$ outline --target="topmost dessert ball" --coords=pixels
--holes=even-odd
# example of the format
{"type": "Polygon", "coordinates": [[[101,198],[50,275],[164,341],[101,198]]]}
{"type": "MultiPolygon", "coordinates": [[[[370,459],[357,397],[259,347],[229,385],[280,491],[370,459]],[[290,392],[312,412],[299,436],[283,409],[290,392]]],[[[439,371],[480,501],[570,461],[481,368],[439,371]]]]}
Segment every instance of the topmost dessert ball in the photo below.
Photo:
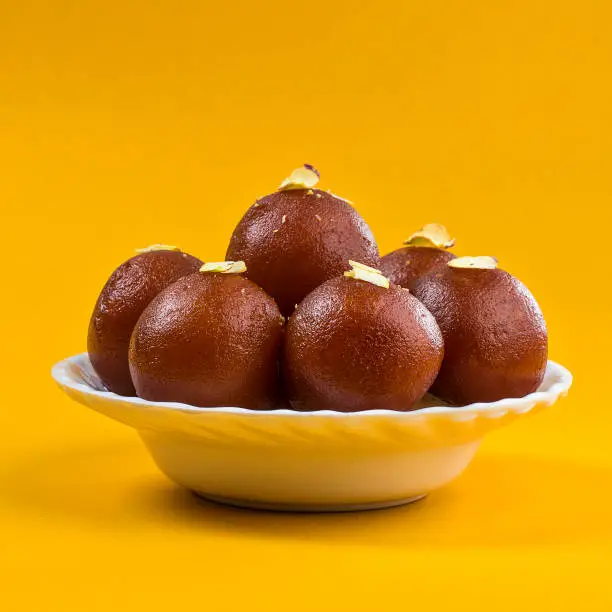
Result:
{"type": "Polygon", "coordinates": [[[347,263],[350,258],[376,268],[379,263],[378,248],[370,228],[349,202],[329,192],[314,188],[319,179],[318,172],[309,165],[296,170],[284,181],[276,192],[259,199],[251,206],[234,230],[226,255],[226,260],[244,260],[247,266],[247,276],[261,287],[276,300],[283,315],[288,316],[305,296],[325,281],[341,274],[350,268],[347,263]]]}

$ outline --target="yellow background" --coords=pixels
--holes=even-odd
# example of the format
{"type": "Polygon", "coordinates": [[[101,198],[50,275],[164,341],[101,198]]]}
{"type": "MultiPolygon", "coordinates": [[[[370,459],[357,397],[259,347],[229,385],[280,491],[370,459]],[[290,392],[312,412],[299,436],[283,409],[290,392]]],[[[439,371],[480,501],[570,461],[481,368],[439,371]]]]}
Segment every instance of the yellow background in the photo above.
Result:
{"type": "Polygon", "coordinates": [[[545,1],[309,2],[32,1],[4,0],[0,6],[0,194],[3,258],[0,286],[2,400],[0,410],[0,607],[3,611],[142,610],[385,610],[392,609],[541,610],[611,610],[612,496],[612,407],[607,399],[610,307],[611,107],[612,11],[604,0],[545,1]],[[222,259],[232,228],[254,197],[271,191],[290,170],[306,160],[322,170],[322,186],[354,200],[386,253],[424,222],[441,221],[458,237],[457,253],[498,255],[502,266],[522,279],[539,299],[549,324],[551,357],[572,369],[576,384],[568,399],[538,417],[526,419],[486,440],[474,464],[458,482],[413,507],[353,515],[281,516],[199,505],[159,475],[133,432],[73,404],[53,385],[48,371],[56,360],[84,350],[88,318],[98,292],[113,268],[139,247],[155,242],[175,244],[205,259],[222,259]]]}

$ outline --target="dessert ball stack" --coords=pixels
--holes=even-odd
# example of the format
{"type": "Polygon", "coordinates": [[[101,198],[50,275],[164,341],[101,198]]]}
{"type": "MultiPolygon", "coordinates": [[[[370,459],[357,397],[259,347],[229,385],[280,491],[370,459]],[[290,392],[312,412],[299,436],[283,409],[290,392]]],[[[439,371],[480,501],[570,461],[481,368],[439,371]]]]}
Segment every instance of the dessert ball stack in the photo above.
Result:
{"type": "Polygon", "coordinates": [[[428,391],[454,406],[526,395],[539,388],[547,364],[547,331],[542,314],[533,297],[521,282],[499,268],[492,257],[458,257],[449,251],[455,241],[443,226],[430,223],[412,234],[401,248],[380,258],[373,233],[350,201],[318,188],[319,173],[308,164],[293,172],[275,192],[254,201],[234,230],[223,262],[204,262],[173,247],[155,244],[119,266],[106,283],[96,303],[89,328],[88,347],[91,363],[109,392],[138,396],[150,401],[172,401],[202,407],[237,406],[261,411],[285,407],[303,411],[331,410],[349,412],[383,409],[406,411],[419,408],[419,402],[428,391]]]}

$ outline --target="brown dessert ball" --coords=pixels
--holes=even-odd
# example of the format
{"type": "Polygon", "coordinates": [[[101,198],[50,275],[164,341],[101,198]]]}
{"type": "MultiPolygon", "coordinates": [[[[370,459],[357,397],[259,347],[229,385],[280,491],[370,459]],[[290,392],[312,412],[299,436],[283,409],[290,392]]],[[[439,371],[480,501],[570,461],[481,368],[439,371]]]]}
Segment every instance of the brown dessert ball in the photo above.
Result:
{"type": "Polygon", "coordinates": [[[227,260],[245,260],[248,269],[247,276],[259,285],[275,299],[284,315],[288,316],[306,295],[325,281],[348,269],[347,262],[350,258],[375,267],[379,262],[378,248],[370,228],[352,206],[346,201],[325,191],[304,188],[281,190],[259,199],[246,213],[235,229],[226,254],[227,260]]]}
{"type": "Polygon", "coordinates": [[[151,300],[161,291],[182,277],[198,270],[202,263],[199,259],[178,250],[167,250],[161,249],[143,252],[121,264],[113,273],[106,283],[99,296],[90,320],[88,335],[88,351],[92,366],[108,390],[124,396],[135,396],[135,391],[128,367],[128,348],[132,331],[139,317],[151,300]]]}
{"type": "Polygon", "coordinates": [[[278,360],[284,321],[274,300],[259,287],[241,275],[210,272],[199,272],[179,280],[157,296],[144,311],[133,332],[129,352],[130,369],[138,396],[151,401],[174,401],[201,407],[232,406],[256,409],[267,409],[275,407],[277,400],[278,360]]]}
{"type": "Polygon", "coordinates": [[[448,251],[440,248],[420,246],[405,246],[382,257],[380,263],[380,270],[391,282],[412,291],[415,281],[443,267],[456,256],[448,251]]]}
{"type": "Polygon", "coordinates": [[[548,348],[546,325],[538,304],[528,290],[520,281],[501,269],[459,268],[447,267],[416,282],[413,293],[435,317],[444,337],[445,357],[439,374],[431,390],[433,394],[455,405],[464,405],[476,402],[490,402],[506,398],[522,397],[536,390],[542,381],[546,369],[548,348]]]}
{"type": "Polygon", "coordinates": [[[434,318],[408,291],[393,285],[383,288],[362,280],[341,276],[325,282],[306,297],[291,316],[287,326],[283,360],[284,375],[289,399],[293,408],[300,410],[332,410],[347,412],[380,409],[407,411],[426,393],[438,373],[443,355],[442,337],[434,318]]]}
{"type": "Polygon", "coordinates": [[[411,235],[404,243],[405,247],[392,252],[381,258],[380,270],[391,282],[411,290],[416,280],[431,273],[444,266],[456,256],[445,250],[455,245],[455,240],[451,236],[445,226],[438,223],[429,223],[411,235]]]}

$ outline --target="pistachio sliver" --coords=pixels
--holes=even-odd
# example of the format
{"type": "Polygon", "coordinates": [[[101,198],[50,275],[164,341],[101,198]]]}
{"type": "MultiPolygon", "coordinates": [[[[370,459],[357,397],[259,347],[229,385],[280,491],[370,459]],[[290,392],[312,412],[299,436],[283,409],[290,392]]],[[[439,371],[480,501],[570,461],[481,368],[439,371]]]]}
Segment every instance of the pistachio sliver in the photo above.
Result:
{"type": "Polygon", "coordinates": [[[244,261],[225,261],[221,262],[207,262],[202,265],[199,271],[203,273],[210,272],[216,272],[226,274],[237,274],[245,272],[247,269],[244,261]]]}
{"type": "Polygon", "coordinates": [[[435,223],[429,223],[409,237],[403,243],[410,246],[422,246],[447,249],[451,247],[455,244],[455,239],[451,237],[445,226],[435,223]]]}
{"type": "Polygon", "coordinates": [[[381,274],[383,273],[381,271],[377,269],[353,260],[349,260],[349,264],[353,268],[355,268],[372,273],[381,274]]]}
{"type": "Polygon", "coordinates": [[[383,275],[380,271],[355,261],[349,260],[352,270],[344,272],[344,276],[346,277],[364,281],[383,288],[389,288],[390,284],[389,279],[383,275]]]}
{"type": "Polygon", "coordinates": [[[180,248],[172,245],[158,244],[154,244],[144,248],[135,249],[136,253],[145,253],[159,251],[173,251],[177,252],[182,250],[180,248]]]}
{"type": "Polygon", "coordinates": [[[496,269],[498,265],[497,259],[490,256],[466,256],[462,257],[456,258],[448,262],[448,266],[452,268],[491,269],[496,269]]]}
{"type": "Polygon", "coordinates": [[[283,181],[279,187],[279,190],[306,189],[310,189],[316,185],[319,181],[320,177],[319,171],[309,164],[305,164],[301,167],[296,169],[283,181]]]}

